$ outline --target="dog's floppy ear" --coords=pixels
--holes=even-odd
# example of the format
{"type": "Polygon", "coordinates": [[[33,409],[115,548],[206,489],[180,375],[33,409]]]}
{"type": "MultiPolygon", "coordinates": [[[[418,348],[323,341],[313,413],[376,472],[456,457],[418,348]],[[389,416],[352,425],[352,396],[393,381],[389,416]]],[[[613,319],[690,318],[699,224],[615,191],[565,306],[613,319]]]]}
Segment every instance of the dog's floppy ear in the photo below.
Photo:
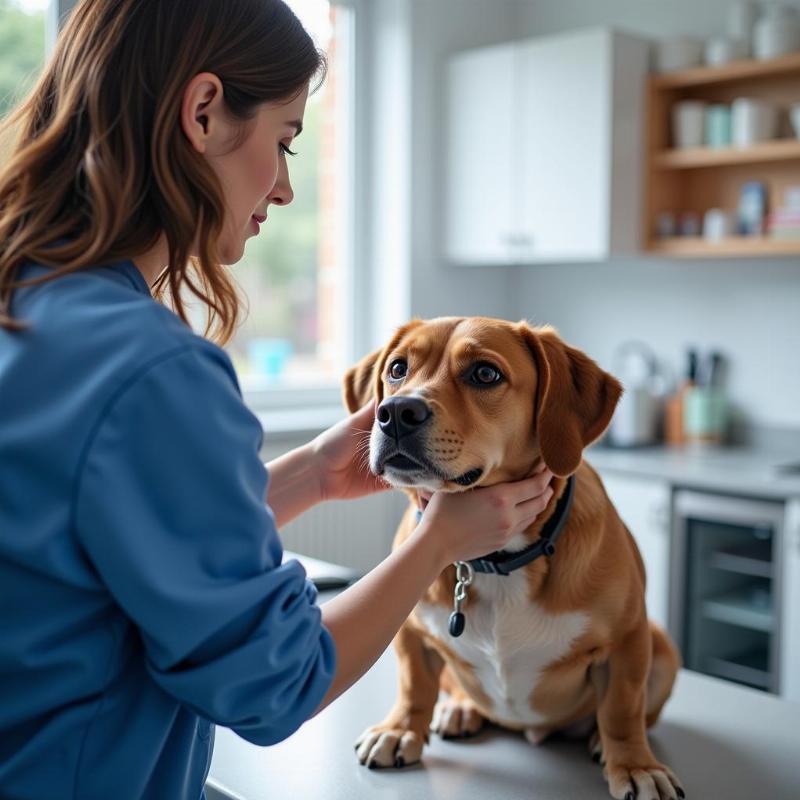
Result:
{"type": "Polygon", "coordinates": [[[598,438],[608,426],[622,391],[622,386],[613,376],[603,370],[583,352],[566,344],[552,327],[531,328],[524,322],[519,324],[521,332],[536,361],[538,369],[538,383],[535,414],[538,438],[544,463],[556,476],[565,477],[573,473],[580,465],[583,449],[598,438]]]}
{"type": "Polygon", "coordinates": [[[383,353],[383,349],[379,349],[362,358],[356,365],[347,370],[343,379],[343,394],[344,402],[349,412],[353,413],[362,407],[373,397],[376,390],[374,384],[376,367],[383,353]]]}
{"type": "Polygon", "coordinates": [[[364,357],[346,372],[343,379],[343,395],[345,404],[349,412],[353,413],[365,405],[370,399],[375,398],[379,403],[383,398],[383,386],[381,375],[385,360],[401,339],[408,331],[422,324],[422,320],[413,320],[398,329],[387,344],[381,349],[375,351],[364,357]]]}

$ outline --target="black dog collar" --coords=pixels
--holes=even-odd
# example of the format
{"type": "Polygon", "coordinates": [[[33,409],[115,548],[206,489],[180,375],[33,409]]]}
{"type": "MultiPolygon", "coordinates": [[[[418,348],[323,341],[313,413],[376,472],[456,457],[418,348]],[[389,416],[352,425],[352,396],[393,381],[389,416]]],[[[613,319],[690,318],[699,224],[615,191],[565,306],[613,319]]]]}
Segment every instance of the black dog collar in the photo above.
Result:
{"type": "MultiPolygon", "coordinates": [[[[532,544],[518,552],[496,551],[468,562],[475,572],[507,576],[512,572],[532,562],[542,556],[552,556],[555,552],[555,542],[566,524],[574,497],[575,476],[571,475],[568,479],[564,493],[560,497],[553,515],[547,520],[539,538],[532,544]]],[[[423,511],[417,509],[417,523],[421,520],[423,511]]]]}

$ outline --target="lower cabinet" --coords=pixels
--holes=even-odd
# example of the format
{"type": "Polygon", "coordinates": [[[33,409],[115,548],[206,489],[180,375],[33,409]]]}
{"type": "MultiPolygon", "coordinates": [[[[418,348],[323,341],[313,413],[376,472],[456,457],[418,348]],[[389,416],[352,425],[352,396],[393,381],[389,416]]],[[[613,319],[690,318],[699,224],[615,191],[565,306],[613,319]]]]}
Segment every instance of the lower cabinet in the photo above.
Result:
{"type": "Polygon", "coordinates": [[[666,629],[668,625],[670,553],[670,515],[671,487],[668,482],[656,479],[599,471],[608,495],[636,541],[644,562],[646,573],[646,603],[649,617],[666,629]]]}

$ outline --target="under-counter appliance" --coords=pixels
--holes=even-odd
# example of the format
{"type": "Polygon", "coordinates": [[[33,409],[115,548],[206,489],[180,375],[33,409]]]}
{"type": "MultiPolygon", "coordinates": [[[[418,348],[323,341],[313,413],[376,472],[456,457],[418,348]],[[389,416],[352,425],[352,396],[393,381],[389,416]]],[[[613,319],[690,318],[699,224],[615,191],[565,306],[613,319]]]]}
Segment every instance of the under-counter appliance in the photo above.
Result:
{"type": "Polygon", "coordinates": [[[784,511],[782,503],[737,498],[691,490],[678,490],[674,497],[672,567],[673,589],[671,593],[669,627],[680,648],[687,668],[774,693],[779,691],[781,593],[780,580],[780,552],[784,511]]]}

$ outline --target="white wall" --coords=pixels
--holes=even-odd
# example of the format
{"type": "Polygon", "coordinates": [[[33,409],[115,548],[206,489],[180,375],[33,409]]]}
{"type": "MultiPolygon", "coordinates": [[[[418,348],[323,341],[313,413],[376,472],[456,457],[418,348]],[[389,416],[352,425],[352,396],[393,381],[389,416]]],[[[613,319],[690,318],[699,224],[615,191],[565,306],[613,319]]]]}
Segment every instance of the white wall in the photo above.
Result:
{"type": "Polygon", "coordinates": [[[645,340],[669,365],[683,365],[686,345],[719,349],[730,356],[728,388],[739,417],[766,427],[800,427],[800,263],[788,260],[767,261],[757,264],[733,261],[698,263],[662,260],[637,260],[595,265],[555,265],[530,268],[524,276],[512,317],[527,317],[538,323],[554,323],[564,338],[592,355],[602,366],[614,370],[613,352],[619,343],[631,338],[645,340]]]}
{"type": "Polygon", "coordinates": [[[411,161],[411,314],[426,317],[441,314],[481,314],[555,324],[567,339],[588,351],[602,364],[611,369],[614,349],[628,337],[648,340],[673,369],[681,369],[684,346],[718,347],[731,357],[729,390],[734,404],[750,422],[767,426],[800,428],[800,264],[795,260],[685,262],[645,258],[604,264],[543,266],[516,268],[459,269],[447,266],[441,257],[442,205],[442,151],[448,145],[443,135],[443,66],[449,53],[466,47],[596,25],[609,25],[655,37],[685,32],[703,36],[721,32],[730,0],[605,0],[601,2],[582,0],[412,0],[411,161]]]}

